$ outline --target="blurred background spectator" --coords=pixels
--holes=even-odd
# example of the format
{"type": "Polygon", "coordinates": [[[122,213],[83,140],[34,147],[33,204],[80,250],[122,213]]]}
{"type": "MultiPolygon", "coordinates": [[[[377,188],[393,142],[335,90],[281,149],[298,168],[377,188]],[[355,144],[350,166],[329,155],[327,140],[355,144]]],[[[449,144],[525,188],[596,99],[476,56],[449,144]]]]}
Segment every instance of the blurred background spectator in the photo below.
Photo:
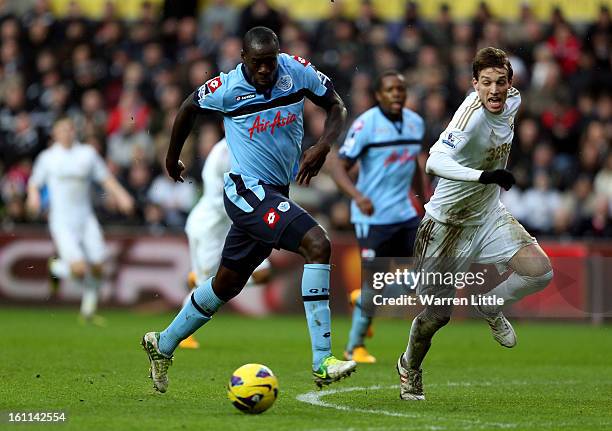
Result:
{"type": "MultiPolygon", "coordinates": [[[[213,144],[223,135],[218,118],[204,118],[187,142],[183,154],[189,180],[181,184],[172,183],[164,173],[163,162],[175,114],[185,96],[221,71],[228,71],[240,63],[241,36],[254,25],[267,25],[279,34],[283,51],[307,58],[332,79],[349,110],[350,121],[375,104],[371,88],[374,75],[391,67],[403,71],[409,84],[408,106],[421,114],[426,121],[425,153],[449,122],[450,117],[471,87],[471,59],[478,48],[495,44],[510,54],[515,74],[514,85],[521,91],[524,103],[515,121],[516,132],[509,163],[518,185],[501,197],[511,211],[531,232],[543,235],[590,237],[611,236],[612,192],[612,25],[608,1],[588,3],[591,18],[565,2],[566,12],[549,1],[539,4],[508,0],[501,11],[497,2],[458,1],[446,3],[421,1],[389,4],[367,0],[286,3],[272,0],[160,0],[121,2],[26,0],[19,2],[0,1],[0,220],[6,229],[17,223],[31,223],[23,209],[25,188],[35,156],[49,144],[49,128],[57,117],[67,114],[75,120],[81,141],[94,145],[139,204],[135,215],[129,220],[112,216],[103,199],[98,204],[104,223],[146,224],[152,232],[181,228],[201,189],[200,171],[213,144]]],[[[293,187],[293,196],[331,228],[349,229],[347,201],[337,192],[326,166],[310,188],[293,187]]],[[[304,148],[313,144],[321,132],[324,115],[318,108],[306,103],[304,148]]]]}

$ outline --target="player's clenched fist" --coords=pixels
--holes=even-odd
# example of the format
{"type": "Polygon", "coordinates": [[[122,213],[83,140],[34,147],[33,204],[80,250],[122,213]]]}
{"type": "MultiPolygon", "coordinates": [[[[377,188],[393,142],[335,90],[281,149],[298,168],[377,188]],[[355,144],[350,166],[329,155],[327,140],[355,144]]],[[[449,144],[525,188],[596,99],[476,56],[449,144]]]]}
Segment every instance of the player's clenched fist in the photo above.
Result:
{"type": "Polygon", "coordinates": [[[361,197],[355,200],[355,202],[359,209],[364,215],[371,216],[374,212],[374,207],[372,202],[369,198],[365,196],[361,196],[361,197]]]}
{"type": "Polygon", "coordinates": [[[184,182],[184,179],[181,174],[185,167],[182,161],[178,160],[174,160],[170,158],[166,158],[166,169],[169,176],[173,179],[178,182],[184,182]]]}
{"type": "Polygon", "coordinates": [[[479,179],[479,182],[485,184],[497,184],[503,188],[507,191],[516,183],[514,176],[511,172],[505,169],[499,169],[491,171],[483,171],[479,179]]]}

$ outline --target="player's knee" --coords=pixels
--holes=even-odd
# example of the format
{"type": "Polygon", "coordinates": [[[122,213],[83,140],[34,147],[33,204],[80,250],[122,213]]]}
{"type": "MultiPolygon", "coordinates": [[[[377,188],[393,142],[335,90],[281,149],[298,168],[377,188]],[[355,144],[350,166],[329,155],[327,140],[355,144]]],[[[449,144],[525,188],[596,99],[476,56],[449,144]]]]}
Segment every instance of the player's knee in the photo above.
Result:
{"type": "Polygon", "coordinates": [[[552,265],[550,259],[542,249],[537,245],[531,245],[520,250],[510,261],[510,266],[518,275],[529,277],[545,277],[549,273],[551,273],[550,278],[552,277],[552,265]]]}
{"type": "Polygon", "coordinates": [[[446,325],[450,320],[451,311],[450,307],[445,307],[439,306],[441,307],[426,307],[424,313],[425,318],[435,323],[440,328],[446,325]]]}
{"type": "Polygon", "coordinates": [[[549,278],[549,282],[552,278],[553,269],[549,258],[546,256],[533,259],[531,265],[529,265],[521,271],[521,275],[534,278],[543,278],[541,279],[549,278]]]}
{"type": "Polygon", "coordinates": [[[87,270],[87,267],[85,262],[79,261],[78,262],[74,262],[70,264],[71,274],[76,278],[84,278],[86,274],[87,270]]]}
{"type": "Polygon", "coordinates": [[[440,316],[436,315],[436,316],[431,319],[431,320],[438,329],[442,328],[450,322],[450,316],[440,316]]]}
{"type": "Polygon", "coordinates": [[[331,255],[331,243],[327,233],[319,226],[317,226],[307,233],[302,241],[302,245],[300,248],[307,263],[316,263],[325,264],[329,263],[331,255]]]}
{"type": "Polygon", "coordinates": [[[218,298],[225,302],[227,302],[239,294],[242,290],[245,284],[240,282],[239,280],[224,281],[219,281],[215,278],[213,285],[213,290],[218,298]]]}
{"type": "Polygon", "coordinates": [[[331,243],[327,237],[323,237],[315,242],[313,242],[312,246],[309,251],[308,263],[322,263],[324,264],[329,263],[331,255],[331,243]]]}
{"type": "Polygon", "coordinates": [[[419,315],[423,322],[427,324],[432,326],[435,330],[439,329],[448,324],[450,320],[451,310],[446,308],[435,309],[432,307],[426,307],[424,311],[419,315]]]}
{"type": "Polygon", "coordinates": [[[218,270],[216,275],[212,283],[212,287],[214,292],[218,298],[226,302],[237,296],[241,292],[250,276],[250,273],[232,270],[221,265],[218,270]]]}

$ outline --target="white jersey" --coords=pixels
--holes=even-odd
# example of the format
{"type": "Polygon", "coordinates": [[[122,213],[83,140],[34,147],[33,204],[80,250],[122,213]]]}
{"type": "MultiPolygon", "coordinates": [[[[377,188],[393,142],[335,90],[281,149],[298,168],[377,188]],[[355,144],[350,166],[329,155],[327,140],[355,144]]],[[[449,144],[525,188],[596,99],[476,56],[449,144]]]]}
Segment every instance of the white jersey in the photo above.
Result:
{"type": "Polygon", "coordinates": [[[49,220],[50,224],[67,224],[72,226],[81,225],[94,213],[92,205],[91,188],[93,182],[102,183],[108,176],[109,172],[103,160],[92,146],[76,143],[68,148],[56,143],[44,151],[37,157],[29,182],[39,188],[46,184],[48,188],[50,205],[49,220]]]}
{"type": "MultiPolygon", "coordinates": [[[[503,110],[500,114],[493,114],[485,109],[476,92],[469,94],[457,111],[446,129],[432,147],[429,153],[440,152],[448,154],[460,165],[479,170],[505,169],[514,134],[514,119],[521,102],[519,91],[511,87],[503,110]]],[[[444,223],[459,225],[482,225],[488,214],[502,205],[500,201],[500,187],[494,184],[485,185],[477,182],[465,182],[440,178],[432,198],[425,206],[426,212],[434,219],[444,223]]]]}
{"type": "Polygon", "coordinates": [[[187,218],[185,230],[188,235],[207,238],[219,238],[223,241],[231,225],[231,222],[225,211],[223,198],[224,190],[224,173],[230,171],[230,155],[228,146],[225,139],[221,139],[211,150],[202,169],[202,178],[204,189],[204,193],[187,218]]]}

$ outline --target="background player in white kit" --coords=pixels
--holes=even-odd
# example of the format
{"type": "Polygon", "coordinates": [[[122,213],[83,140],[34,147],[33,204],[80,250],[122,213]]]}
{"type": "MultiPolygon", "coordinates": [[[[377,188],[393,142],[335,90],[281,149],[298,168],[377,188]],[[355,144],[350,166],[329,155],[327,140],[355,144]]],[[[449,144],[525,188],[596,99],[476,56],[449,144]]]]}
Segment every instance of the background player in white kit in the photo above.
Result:
{"type": "MultiPolygon", "coordinates": [[[[553,273],[549,259],[537,243],[500,203],[500,186],[507,190],[515,183],[513,174],[505,169],[514,133],[514,118],[520,105],[520,93],[512,86],[512,69],[506,53],[499,49],[490,47],[482,49],[477,53],[473,63],[473,86],[476,91],[468,95],[439,139],[431,148],[426,171],[441,178],[432,198],[426,206],[426,215],[420,224],[415,247],[415,257],[419,258],[422,270],[428,272],[465,271],[471,262],[490,264],[513,271],[510,277],[485,295],[503,299],[506,306],[547,286],[552,279],[553,273]]],[[[428,306],[413,320],[407,350],[398,358],[397,369],[400,376],[400,398],[406,400],[424,400],[421,364],[430,346],[433,335],[450,320],[452,306],[428,306]]],[[[501,311],[501,306],[477,306],[490,326],[494,337],[502,346],[512,347],[517,343],[514,330],[501,311]]],[[[416,288],[419,294],[446,298],[454,296],[455,288],[451,285],[420,285],[416,288]]]]}
{"type": "Polygon", "coordinates": [[[97,306],[98,292],[101,284],[102,268],[106,250],[101,229],[93,209],[91,199],[91,186],[95,182],[101,185],[114,201],[121,212],[128,214],[133,211],[133,200],[108,170],[103,160],[93,147],[76,142],[73,122],[67,118],[62,118],[55,123],[52,134],[53,144],[39,155],[35,162],[32,175],[29,181],[27,203],[29,210],[34,214],[39,214],[41,206],[40,189],[46,184],[49,192],[49,229],[60,259],[50,261],[50,269],[53,275],[61,279],[72,278],[83,290],[80,314],[85,321],[100,322],[95,313],[97,306]]]}
{"type": "MultiPolygon", "coordinates": [[[[225,138],[215,144],[208,155],[202,170],[203,194],[188,216],[185,228],[189,243],[192,271],[189,275],[189,289],[196,288],[198,282],[204,281],[215,274],[219,265],[224,242],[232,223],[225,210],[223,201],[224,185],[224,174],[230,171],[230,156],[229,149],[225,138]]],[[[248,281],[246,287],[266,282],[269,276],[269,260],[265,259],[257,268],[248,281]]],[[[186,348],[198,348],[199,344],[193,334],[179,343],[179,347],[186,348]]],[[[189,294],[185,300],[190,300],[189,294]]]]}

